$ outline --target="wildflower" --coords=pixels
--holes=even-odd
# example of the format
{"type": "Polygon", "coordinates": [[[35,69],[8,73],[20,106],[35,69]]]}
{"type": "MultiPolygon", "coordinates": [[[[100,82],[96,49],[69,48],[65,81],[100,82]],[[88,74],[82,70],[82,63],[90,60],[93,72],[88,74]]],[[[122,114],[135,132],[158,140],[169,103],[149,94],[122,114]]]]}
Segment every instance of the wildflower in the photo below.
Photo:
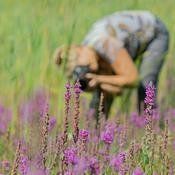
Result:
{"type": "Polygon", "coordinates": [[[67,171],[63,174],[66,175],[74,175],[72,171],[67,171]]]}
{"type": "Polygon", "coordinates": [[[74,129],[73,139],[74,137],[74,143],[76,143],[78,139],[79,131],[79,120],[80,108],[79,110],[80,106],[80,100],[79,102],[80,97],[80,93],[81,91],[80,86],[81,86],[79,82],[80,81],[77,81],[74,86],[75,100],[75,108],[74,106],[75,110],[74,119],[73,121],[74,129]]]}
{"type": "Polygon", "coordinates": [[[86,142],[88,139],[89,135],[89,131],[88,131],[84,129],[83,129],[79,131],[79,137],[81,140],[86,142]]]}
{"type": "Polygon", "coordinates": [[[16,175],[17,174],[17,170],[19,166],[20,162],[20,155],[21,147],[21,143],[19,140],[18,145],[16,151],[15,157],[12,170],[11,173],[11,175],[16,175]]]}
{"type": "Polygon", "coordinates": [[[93,157],[89,159],[89,166],[90,174],[95,175],[101,174],[100,173],[100,167],[98,159],[95,157],[93,157]]]}
{"type": "Polygon", "coordinates": [[[50,174],[48,169],[44,170],[42,169],[33,169],[29,171],[30,172],[26,174],[28,175],[49,175],[50,174]]]}
{"type": "Polygon", "coordinates": [[[41,132],[42,136],[41,134],[42,144],[41,149],[42,161],[43,167],[46,168],[47,150],[48,152],[48,137],[49,125],[50,117],[48,113],[47,113],[43,119],[41,132]]]}
{"type": "Polygon", "coordinates": [[[10,169],[10,162],[7,160],[5,160],[1,162],[2,167],[5,171],[9,171],[10,169]]]}
{"type": "Polygon", "coordinates": [[[104,141],[105,144],[111,144],[113,142],[114,138],[114,133],[108,130],[103,132],[102,132],[101,136],[101,140],[104,141]]]}
{"type": "Polygon", "coordinates": [[[12,117],[12,113],[10,109],[6,108],[2,105],[0,103],[0,134],[3,134],[7,131],[9,123],[10,123],[12,117]]]}
{"type": "Polygon", "coordinates": [[[81,87],[80,89],[81,86],[79,82],[80,81],[77,81],[74,86],[74,90],[75,94],[80,94],[81,92],[81,87]]]}
{"type": "Polygon", "coordinates": [[[69,126],[68,119],[70,111],[70,106],[71,92],[71,86],[69,82],[66,84],[65,100],[65,110],[64,125],[64,133],[62,138],[63,140],[63,145],[65,145],[67,141],[68,135],[68,126],[69,128],[68,124],[69,126]]]}
{"type": "Polygon", "coordinates": [[[136,113],[132,113],[131,116],[130,122],[135,126],[138,128],[143,128],[145,125],[145,118],[141,116],[140,116],[136,113]]]}
{"type": "Polygon", "coordinates": [[[144,174],[143,170],[139,167],[136,167],[138,168],[134,168],[136,169],[134,170],[132,175],[144,175],[144,174]]]}
{"type": "Polygon", "coordinates": [[[126,157],[126,153],[124,152],[119,153],[117,156],[115,156],[113,157],[110,163],[112,167],[113,167],[116,172],[119,172],[123,163],[125,162],[126,157]]]}
{"type": "Polygon", "coordinates": [[[87,160],[88,162],[87,158],[83,157],[82,157],[77,161],[79,162],[75,165],[74,170],[75,174],[77,175],[81,175],[86,173],[88,169],[88,165],[87,160]]]}
{"type": "Polygon", "coordinates": [[[51,117],[49,123],[48,130],[50,131],[55,127],[56,123],[56,118],[55,117],[51,117]]]}
{"type": "Polygon", "coordinates": [[[109,144],[110,145],[113,141],[114,139],[115,129],[114,125],[106,125],[105,128],[105,132],[104,130],[101,134],[101,140],[104,141],[105,144],[109,144]]]}
{"type": "Polygon", "coordinates": [[[70,92],[71,86],[69,82],[66,84],[66,88],[65,99],[68,103],[71,97],[71,90],[70,92]]]}
{"type": "Polygon", "coordinates": [[[72,164],[73,165],[77,164],[78,160],[77,151],[77,149],[73,147],[71,148],[69,148],[64,151],[64,155],[65,161],[67,164],[72,164]]]}
{"type": "Polygon", "coordinates": [[[19,170],[21,174],[22,175],[27,175],[27,174],[29,167],[29,161],[27,156],[22,155],[21,157],[20,155],[19,169],[19,170]]]}
{"type": "Polygon", "coordinates": [[[38,116],[42,117],[48,112],[48,108],[49,100],[47,93],[42,89],[38,89],[29,100],[22,103],[19,108],[20,114],[20,116],[22,120],[22,122],[26,123],[30,122],[31,123],[32,121],[36,121],[37,118],[38,120],[38,116]]]}
{"type": "Polygon", "coordinates": [[[145,113],[149,115],[152,115],[153,111],[153,109],[155,106],[155,99],[156,95],[155,92],[155,88],[152,82],[150,82],[146,87],[146,93],[145,91],[146,95],[145,99],[144,101],[146,105],[145,113]]]}

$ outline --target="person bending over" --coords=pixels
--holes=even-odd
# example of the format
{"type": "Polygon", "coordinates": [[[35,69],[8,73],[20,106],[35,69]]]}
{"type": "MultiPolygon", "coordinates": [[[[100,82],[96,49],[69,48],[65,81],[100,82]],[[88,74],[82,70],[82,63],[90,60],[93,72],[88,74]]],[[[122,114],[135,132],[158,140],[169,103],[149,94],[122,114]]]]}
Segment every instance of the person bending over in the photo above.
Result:
{"type": "Polygon", "coordinates": [[[114,13],[103,18],[94,23],[85,38],[80,45],[72,45],[68,47],[62,47],[57,49],[55,53],[55,60],[57,65],[60,65],[63,59],[67,56],[66,74],[70,78],[79,79],[83,90],[93,92],[92,100],[90,104],[90,108],[98,109],[97,108],[99,104],[101,90],[104,92],[104,104],[105,108],[104,111],[107,117],[114,97],[121,95],[125,88],[138,87],[138,111],[141,112],[144,101],[146,84],[151,81],[156,88],[158,81],[158,76],[164,62],[165,55],[168,49],[169,39],[169,33],[163,22],[153,14],[147,11],[123,11],[114,13]],[[136,62],[139,62],[139,67],[136,66],[136,62]]]}

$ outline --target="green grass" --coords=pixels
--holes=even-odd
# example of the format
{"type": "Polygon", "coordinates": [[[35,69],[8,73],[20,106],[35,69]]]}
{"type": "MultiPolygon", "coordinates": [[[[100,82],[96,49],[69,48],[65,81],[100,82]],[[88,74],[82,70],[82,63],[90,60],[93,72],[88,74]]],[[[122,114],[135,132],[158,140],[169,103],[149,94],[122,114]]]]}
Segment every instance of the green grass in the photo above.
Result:
{"type": "MultiPolygon", "coordinates": [[[[160,99],[162,99],[166,96],[167,86],[167,78],[171,76],[172,81],[174,81],[173,70],[175,68],[173,59],[175,55],[175,22],[174,18],[175,14],[174,8],[175,4],[175,0],[127,0],[123,1],[119,0],[36,0],[0,0],[0,40],[1,44],[0,51],[0,81],[0,97],[9,105],[15,106],[19,102],[21,98],[28,96],[37,86],[45,86],[53,95],[54,101],[59,102],[54,104],[55,107],[61,103],[62,96],[63,88],[61,88],[66,80],[61,71],[57,69],[52,60],[53,53],[56,47],[69,42],[71,36],[73,43],[80,43],[93,22],[103,16],[118,10],[139,9],[149,10],[160,17],[166,23],[171,35],[171,41],[170,48],[166,63],[163,69],[161,77],[160,86],[161,92],[160,99]],[[72,27],[75,23],[75,28],[72,27]]],[[[170,96],[174,94],[173,87],[170,91],[170,96]]]]}

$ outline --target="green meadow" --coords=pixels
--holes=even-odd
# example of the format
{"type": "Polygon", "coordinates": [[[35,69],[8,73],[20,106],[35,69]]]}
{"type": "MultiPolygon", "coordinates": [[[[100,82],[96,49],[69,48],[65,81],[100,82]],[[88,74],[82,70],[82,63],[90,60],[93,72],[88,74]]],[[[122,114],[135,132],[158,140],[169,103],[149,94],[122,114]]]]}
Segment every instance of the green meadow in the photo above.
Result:
{"type": "Polygon", "coordinates": [[[53,105],[54,107],[62,105],[63,89],[66,79],[62,70],[62,68],[57,68],[53,61],[53,54],[55,49],[63,44],[76,43],[81,43],[86,33],[94,22],[98,19],[113,12],[121,10],[135,10],[140,9],[145,10],[149,10],[160,17],[166,24],[170,32],[170,48],[160,77],[159,96],[159,101],[163,102],[164,105],[174,105],[174,85],[173,87],[175,68],[174,60],[175,54],[175,9],[175,0],[123,0],[125,1],[117,0],[0,0],[0,44],[0,71],[1,69],[0,78],[0,99],[6,104],[15,108],[21,100],[21,99],[26,98],[38,87],[43,87],[47,89],[52,96],[53,105]]]}

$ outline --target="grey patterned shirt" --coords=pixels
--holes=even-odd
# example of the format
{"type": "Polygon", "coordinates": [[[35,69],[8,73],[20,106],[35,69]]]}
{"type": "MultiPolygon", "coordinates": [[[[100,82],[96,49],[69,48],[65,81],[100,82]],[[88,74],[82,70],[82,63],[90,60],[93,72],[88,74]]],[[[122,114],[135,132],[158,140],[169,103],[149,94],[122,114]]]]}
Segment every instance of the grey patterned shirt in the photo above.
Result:
{"type": "MultiPolygon", "coordinates": [[[[105,39],[109,38],[110,37],[115,38],[115,48],[116,50],[122,48],[120,47],[125,47],[128,51],[134,60],[139,53],[142,53],[151,40],[153,39],[155,35],[156,21],[157,18],[151,13],[147,11],[123,11],[121,12],[117,12],[101,19],[94,23],[91,29],[85,38],[82,44],[92,46],[97,52],[103,56],[105,54],[103,50],[104,43],[105,39]]],[[[114,58],[110,58],[105,55],[106,59],[110,62],[114,62],[114,58]]]]}

